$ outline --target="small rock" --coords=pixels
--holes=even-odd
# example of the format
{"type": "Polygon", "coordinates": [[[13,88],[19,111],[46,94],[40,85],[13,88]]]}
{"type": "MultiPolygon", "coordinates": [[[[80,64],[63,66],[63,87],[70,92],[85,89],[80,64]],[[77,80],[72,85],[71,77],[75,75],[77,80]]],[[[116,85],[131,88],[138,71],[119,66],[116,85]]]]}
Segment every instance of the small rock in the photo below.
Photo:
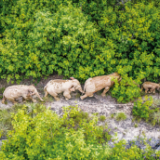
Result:
{"type": "Polygon", "coordinates": [[[108,107],[112,108],[116,107],[114,105],[110,104],[109,103],[108,107]]]}
{"type": "Polygon", "coordinates": [[[102,106],[107,109],[108,109],[109,106],[105,104],[102,106]]]}
{"type": "Polygon", "coordinates": [[[156,150],[156,151],[160,151],[160,145],[156,150]]]}
{"type": "Polygon", "coordinates": [[[160,145],[160,140],[153,137],[153,139],[152,137],[149,141],[148,139],[147,142],[153,149],[157,149],[160,145]]]}
{"type": "Polygon", "coordinates": [[[135,144],[141,149],[145,148],[145,146],[143,142],[143,141],[136,140],[135,144]]]}
{"type": "Polygon", "coordinates": [[[117,105],[118,108],[122,108],[124,106],[122,105],[117,105]]]}
{"type": "Polygon", "coordinates": [[[114,147],[114,143],[111,141],[109,141],[108,144],[112,149],[114,147]]]}
{"type": "Polygon", "coordinates": [[[121,133],[117,133],[117,136],[119,142],[122,138],[123,138],[124,134],[120,132],[121,133]]]}
{"type": "Polygon", "coordinates": [[[1,151],[1,147],[4,141],[8,139],[2,139],[4,140],[2,141],[3,140],[0,140],[0,149],[1,151]]]}
{"type": "Polygon", "coordinates": [[[2,141],[0,141],[0,148],[1,150],[2,142],[2,141]]]}
{"type": "Polygon", "coordinates": [[[123,121],[123,123],[121,125],[122,128],[126,129],[131,127],[132,123],[133,122],[129,119],[125,120],[127,121],[123,121]]]}

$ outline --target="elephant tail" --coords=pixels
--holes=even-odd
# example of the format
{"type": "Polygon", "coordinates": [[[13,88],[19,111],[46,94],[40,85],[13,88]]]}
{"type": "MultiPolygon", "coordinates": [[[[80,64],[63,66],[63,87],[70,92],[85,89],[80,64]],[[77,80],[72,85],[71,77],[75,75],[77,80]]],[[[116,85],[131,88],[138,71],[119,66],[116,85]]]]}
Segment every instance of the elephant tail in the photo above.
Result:
{"type": "Polygon", "coordinates": [[[4,95],[3,96],[2,103],[4,104],[6,99],[4,95]]]}
{"type": "Polygon", "coordinates": [[[44,88],[44,92],[48,91],[47,90],[47,84],[44,88]]]}
{"type": "Polygon", "coordinates": [[[141,87],[141,91],[143,91],[143,84],[141,87]]]}
{"type": "Polygon", "coordinates": [[[92,78],[90,78],[86,80],[84,87],[84,92],[95,92],[95,85],[93,81],[92,82],[92,78]]]}

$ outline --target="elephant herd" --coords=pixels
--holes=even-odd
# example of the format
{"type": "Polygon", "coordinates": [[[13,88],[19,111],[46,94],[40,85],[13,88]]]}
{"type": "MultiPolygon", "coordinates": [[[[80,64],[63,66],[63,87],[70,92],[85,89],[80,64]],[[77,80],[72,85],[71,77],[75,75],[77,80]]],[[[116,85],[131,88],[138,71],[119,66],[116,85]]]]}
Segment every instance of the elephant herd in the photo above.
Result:
{"type": "MultiPolygon", "coordinates": [[[[70,77],[70,80],[63,80],[59,79],[51,80],[48,82],[44,88],[45,96],[43,97],[47,97],[48,93],[49,94],[55,98],[55,100],[59,100],[59,98],[57,96],[58,94],[63,92],[63,96],[64,96],[66,100],[69,100],[71,97],[70,93],[73,91],[78,90],[82,93],[85,94],[79,98],[82,100],[87,97],[93,97],[93,94],[98,91],[104,89],[101,95],[104,96],[114,84],[113,78],[119,81],[122,79],[120,75],[116,72],[114,73],[108,75],[98,76],[91,78],[87,79],[84,86],[84,91],[83,91],[79,81],[76,79],[72,77],[70,77]]],[[[3,102],[4,104],[6,99],[14,103],[15,105],[16,101],[15,102],[16,98],[22,97],[24,101],[27,100],[31,100],[35,103],[35,99],[33,99],[32,95],[36,95],[42,102],[43,100],[40,96],[35,86],[33,85],[28,85],[30,86],[24,85],[14,85],[6,88],[3,94],[2,104],[3,102]]],[[[146,94],[150,88],[150,94],[151,92],[155,93],[155,89],[159,90],[159,84],[158,84],[151,82],[144,82],[142,85],[141,89],[143,90],[144,87],[146,94]]]]}

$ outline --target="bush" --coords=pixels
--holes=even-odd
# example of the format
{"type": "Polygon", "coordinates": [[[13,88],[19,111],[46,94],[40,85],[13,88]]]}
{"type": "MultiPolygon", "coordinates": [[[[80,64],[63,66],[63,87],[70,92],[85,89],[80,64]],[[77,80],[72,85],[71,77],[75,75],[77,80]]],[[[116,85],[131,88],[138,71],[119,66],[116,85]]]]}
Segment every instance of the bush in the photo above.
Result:
{"type": "Polygon", "coordinates": [[[99,118],[99,120],[103,122],[104,121],[106,120],[106,117],[103,115],[102,114],[99,118]]]}
{"type": "MultiPolygon", "coordinates": [[[[14,78],[18,80],[21,78],[19,74],[24,74],[24,78],[28,78],[31,76],[37,78],[50,75],[55,71],[68,77],[71,75],[76,78],[83,80],[90,76],[94,76],[100,74],[104,74],[103,68],[96,71],[95,73],[93,67],[89,67],[93,65],[92,59],[96,59],[96,55],[98,54],[99,46],[98,42],[100,37],[98,31],[94,26],[92,22],[89,21],[87,15],[82,14],[80,9],[75,9],[72,5],[68,4],[68,6],[63,5],[57,8],[56,12],[50,11],[44,8],[45,9],[38,10],[36,9],[33,16],[29,17],[25,15],[21,9],[19,15],[15,22],[13,22],[15,15],[12,15],[12,19],[6,16],[2,20],[3,26],[7,21],[11,27],[12,24],[12,29],[6,29],[4,33],[5,37],[0,44],[1,48],[0,54],[2,55],[0,65],[3,66],[0,71],[1,78],[8,78],[7,80],[9,81],[14,78]],[[9,60],[5,61],[6,57],[9,60]]],[[[24,0],[24,4],[27,6],[25,0],[24,0]]],[[[21,6],[19,6],[17,2],[18,9],[21,6]]]]}
{"type": "Polygon", "coordinates": [[[155,122],[159,122],[159,121],[156,115],[159,113],[159,108],[157,108],[157,105],[156,107],[154,103],[153,105],[153,97],[149,96],[151,97],[145,96],[145,98],[143,101],[142,98],[138,98],[140,99],[138,100],[134,103],[133,111],[132,109],[133,116],[134,116],[139,119],[142,119],[146,121],[154,121],[155,124],[155,122]]]}
{"type": "Polygon", "coordinates": [[[98,117],[93,116],[90,120],[86,120],[86,115],[81,117],[77,122],[77,117],[84,115],[79,111],[77,107],[69,107],[64,109],[64,114],[62,118],[57,115],[49,110],[44,108],[44,106],[38,106],[44,109],[43,112],[39,113],[35,110],[38,108],[33,109],[33,113],[36,113],[35,117],[31,114],[26,114],[26,107],[23,105],[23,109],[19,110],[17,114],[14,117],[12,123],[14,130],[10,131],[8,135],[8,141],[3,144],[2,148],[3,154],[0,152],[1,160],[4,154],[6,158],[14,159],[12,158],[23,159],[35,159],[39,160],[52,158],[67,159],[80,159],[78,158],[84,159],[88,158],[89,159],[102,159],[109,154],[109,150],[106,145],[102,146],[101,143],[106,141],[108,139],[104,138],[109,135],[103,131],[103,127],[95,126],[98,121],[98,117]]]}
{"type": "Polygon", "coordinates": [[[28,78],[31,76],[35,79],[48,76],[54,73],[62,74],[66,78],[73,76],[83,82],[90,77],[112,73],[116,71],[121,75],[124,80],[112,90],[112,95],[120,102],[129,102],[140,95],[140,90],[137,86],[132,84],[133,79],[136,83],[141,84],[141,80],[145,78],[151,81],[157,82],[160,74],[159,40],[160,34],[160,6],[157,1],[153,2],[147,1],[145,2],[129,1],[124,4],[120,3],[117,4],[117,0],[112,1],[96,0],[90,1],[86,0],[82,1],[74,0],[67,1],[47,0],[44,2],[36,0],[26,1],[28,0],[14,0],[12,1],[6,0],[1,7],[0,12],[1,17],[0,22],[3,30],[0,41],[0,79],[17,80],[19,83],[22,78],[28,78]],[[131,84],[126,87],[126,83],[131,84]]]}
{"type": "Polygon", "coordinates": [[[153,117],[152,115],[153,120],[153,124],[160,124],[160,111],[153,113],[153,117]]]}
{"type": "Polygon", "coordinates": [[[110,160],[115,159],[122,159],[126,160],[129,159],[133,160],[138,159],[152,159],[159,156],[157,152],[153,158],[154,151],[148,146],[145,152],[134,145],[129,149],[125,149],[126,141],[121,141],[115,144],[115,146],[112,150],[106,143],[110,138],[108,133],[104,129],[104,127],[96,125],[98,121],[98,117],[93,115],[89,117],[85,114],[77,107],[64,107],[62,118],[42,105],[34,106],[34,105],[29,108],[27,106],[23,105],[13,117],[12,124],[14,129],[8,132],[8,140],[3,142],[2,149],[0,152],[0,160],[7,160],[11,159],[15,160],[17,159],[34,160],[48,160],[55,159],[53,160],[76,159],[83,159],[98,160],[106,159],[110,160]],[[77,117],[82,117],[76,121],[77,117]]]}
{"type": "Polygon", "coordinates": [[[114,89],[113,87],[111,90],[111,95],[116,98],[118,102],[126,103],[127,102],[132,101],[136,98],[140,97],[141,93],[140,95],[140,89],[134,82],[131,78],[127,77],[123,77],[120,83],[119,84],[116,80],[115,83],[114,89]]]}
{"type": "Polygon", "coordinates": [[[126,120],[126,118],[127,118],[125,113],[121,112],[119,112],[118,114],[117,112],[116,119],[117,121],[126,120]]]}

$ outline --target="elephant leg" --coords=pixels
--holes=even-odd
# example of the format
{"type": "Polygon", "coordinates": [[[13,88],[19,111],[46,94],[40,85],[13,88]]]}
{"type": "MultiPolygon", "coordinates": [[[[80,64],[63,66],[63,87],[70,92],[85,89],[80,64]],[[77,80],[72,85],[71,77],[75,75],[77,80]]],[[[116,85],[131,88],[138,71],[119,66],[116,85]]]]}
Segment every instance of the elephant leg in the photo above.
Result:
{"type": "Polygon", "coordinates": [[[110,88],[111,87],[105,87],[105,88],[102,94],[101,94],[104,98],[107,91],[108,92],[110,88]]]}
{"type": "Polygon", "coordinates": [[[80,97],[81,99],[82,100],[87,97],[93,97],[93,92],[88,92],[90,93],[84,93],[86,94],[80,97]]]}
{"type": "Polygon", "coordinates": [[[10,101],[15,105],[16,103],[17,105],[17,103],[14,98],[8,99],[10,101]]]}
{"type": "Polygon", "coordinates": [[[63,94],[63,96],[64,96],[66,100],[68,100],[72,97],[71,96],[69,91],[65,91],[63,94]]]}
{"type": "Polygon", "coordinates": [[[154,93],[155,93],[155,88],[151,89],[151,92],[154,93]]]}
{"type": "Polygon", "coordinates": [[[25,104],[26,100],[23,96],[22,98],[22,102],[24,102],[25,104]]]}
{"type": "Polygon", "coordinates": [[[148,92],[148,88],[146,88],[145,91],[146,94],[148,92]]]}
{"type": "Polygon", "coordinates": [[[26,100],[32,100],[33,103],[38,102],[34,99],[33,98],[33,97],[29,95],[25,95],[27,96],[23,96],[24,102],[26,102],[26,100]]]}
{"type": "Polygon", "coordinates": [[[31,96],[27,98],[28,99],[26,100],[31,99],[33,103],[38,102],[36,100],[31,97],[33,96],[31,96]]]}
{"type": "Polygon", "coordinates": [[[148,93],[152,93],[154,90],[152,87],[148,93]]]}
{"type": "Polygon", "coordinates": [[[2,103],[5,104],[6,98],[4,97],[3,96],[2,103]]]}
{"type": "Polygon", "coordinates": [[[87,97],[89,96],[86,94],[82,96],[80,96],[81,101],[82,100],[87,97]]]}
{"type": "Polygon", "coordinates": [[[46,90],[45,92],[45,96],[43,97],[47,97],[48,96],[48,92],[46,90]]]}
{"type": "Polygon", "coordinates": [[[143,85],[141,88],[141,93],[143,90],[143,85]]]}
{"type": "Polygon", "coordinates": [[[57,102],[59,99],[60,98],[58,98],[56,93],[50,92],[49,94],[54,97],[57,102]]]}
{"type": "Polygon", "coordinates": [[[93,93],[89,95],[89,97],[93,97],[94,96],[93,93]]]}

